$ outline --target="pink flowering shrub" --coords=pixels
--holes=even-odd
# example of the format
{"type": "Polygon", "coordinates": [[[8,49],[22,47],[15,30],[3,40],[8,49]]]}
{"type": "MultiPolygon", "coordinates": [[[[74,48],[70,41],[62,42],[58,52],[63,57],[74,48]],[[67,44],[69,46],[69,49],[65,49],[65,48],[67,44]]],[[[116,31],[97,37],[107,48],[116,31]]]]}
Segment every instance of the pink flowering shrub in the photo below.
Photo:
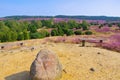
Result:
{"type": "Polygon", "coordinates": [[[57,43],[61,42],[65,42],[66,40],[66,38],[64,37],[57,37],[54,42],[57,43]]]}
{"type": "Polygon", "coordinates": [[[108,49],[120,52],[120,43],[118,42],[113,42],[109,43],[106,43],[102,44],[102,47],[108,49]]]}
{"type": "Polygon", "coordinates": [[[107,32],[111,31],[110,27],[104,26],[106,27],[99,28],[101,29],[97,28],[96,27],[96,32],[107,32]]]}
{"type": "Polygon", "coordinates": [[[120,52],[120,34],[116,34],[111,36],[107,39],[109,40],[105,42],[101,45],[97,44],[98,46],[108,49],[120,52]]]}

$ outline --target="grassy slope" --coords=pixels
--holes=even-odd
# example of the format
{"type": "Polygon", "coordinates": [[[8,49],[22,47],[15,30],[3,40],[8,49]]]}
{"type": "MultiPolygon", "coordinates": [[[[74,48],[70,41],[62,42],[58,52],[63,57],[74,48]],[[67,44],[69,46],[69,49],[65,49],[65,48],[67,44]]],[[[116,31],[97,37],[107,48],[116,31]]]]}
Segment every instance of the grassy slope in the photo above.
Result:
{"type": "Polygon", "coordinates": [[[75,44],[53,43],[47,43],[43,44],[41,41],[37,40],[35,41],[28,41],[26,46],[20,49],[18,48],[7,51],[0,52],[0,80],[28,80],[29,70],[31,64],[39,50],[45,48],[52,50],[57,53],[65,71],[66,71],[66,74],[63,70],[63,76],[61,80],[120,80],[120,55],[119,53],[103,49],[92,47],[79,47],[79,44],[75,44]],[[33,50],[32,52],[30,49],[33,45],[35,48],[34,52],[33,50]],[[90,68],[94,68],[95,71],[90,71],[90,68]],[[99,52],[102,54],[97,54],[99,52]]]}

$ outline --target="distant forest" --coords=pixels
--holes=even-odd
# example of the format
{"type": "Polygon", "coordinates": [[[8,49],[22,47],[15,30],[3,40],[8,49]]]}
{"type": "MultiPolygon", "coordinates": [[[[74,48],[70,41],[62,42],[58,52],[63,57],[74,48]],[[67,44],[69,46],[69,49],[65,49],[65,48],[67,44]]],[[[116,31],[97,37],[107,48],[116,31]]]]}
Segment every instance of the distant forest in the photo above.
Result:
{"type": "Polygon", "coordinates": [[[88,20],[99,20],[112,21],[120,21],[120,17],[114,17],[100,16],[70,16],[62,15],[59,15],[55,16],[10,16],[4,17],[2,18],[9,19],[13,19],[17,20],[21,19],[34,18],[64,18],[75,19],[88,20]]]}

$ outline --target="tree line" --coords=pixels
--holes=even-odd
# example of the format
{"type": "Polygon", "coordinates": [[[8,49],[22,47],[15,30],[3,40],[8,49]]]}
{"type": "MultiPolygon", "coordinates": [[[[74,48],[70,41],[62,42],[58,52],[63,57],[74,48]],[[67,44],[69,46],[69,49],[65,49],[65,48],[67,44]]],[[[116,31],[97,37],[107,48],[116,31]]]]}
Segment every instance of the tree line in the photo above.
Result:
{"type": "Polygon", "coordinates": [[[61,15],[57,15],[55,16],[7,16],[3,18],[8,19],[17,19],[15,20],[23,19],[36,18],[63,18],[74,19],[87,20],[98,20],[111,21],[120,21],[120,17],[114,17],[100,16],[73,16],[61,15]]]}
{"type": "Polygon", "coordinates": [[[40,20],[26,21],[10,20],[8,20],[0,21],[0,42],[4,42],[17,41],[23,40],[34,39],[47,37],[52,36],[61,36],[66,35],[68,36],[76,34],[74,35],[80,35],[84,34],[89,35],[93,33],[90,30],[89,32],[89,28],[90,24],[89,24],[85,21],[84,21],[81,23],[79,23],[73,20],[69,20],[68,22],[61,21],[61,22],[56,23],[51,19],[49,20],[40,20]],[[48,29],[51,29],[51,31],[48,31],[48,29]],[[77,30],[74,30],[75,29],[77,30]]]}

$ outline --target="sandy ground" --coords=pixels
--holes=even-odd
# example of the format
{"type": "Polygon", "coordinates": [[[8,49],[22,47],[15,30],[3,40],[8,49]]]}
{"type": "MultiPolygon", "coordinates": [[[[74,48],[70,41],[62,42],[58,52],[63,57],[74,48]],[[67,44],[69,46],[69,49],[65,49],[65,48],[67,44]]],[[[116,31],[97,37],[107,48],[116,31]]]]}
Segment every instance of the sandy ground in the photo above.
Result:
{"type": "Polygon", "coordinates": [[[59,57],[61,64],[62,62],[63,68],[63,75],[61,79],[62,80],[120,80],[120,53],[107,50],[93,47],[80,47],[80,44],[61,43],[49,43],[51,42],[43,44],[44,43],[30,43],[29,47],[24,47],[20,49],[14,49],[6,51],[0,51],[0,80],[30,80],[28,79],[29,75],[29,72],[30,66],[36,55],[40,50],[46,48],[55,52],[59,57]],[[36,49],[32,51],[31,52],[30,47],[34,47],[36,49]]]}

